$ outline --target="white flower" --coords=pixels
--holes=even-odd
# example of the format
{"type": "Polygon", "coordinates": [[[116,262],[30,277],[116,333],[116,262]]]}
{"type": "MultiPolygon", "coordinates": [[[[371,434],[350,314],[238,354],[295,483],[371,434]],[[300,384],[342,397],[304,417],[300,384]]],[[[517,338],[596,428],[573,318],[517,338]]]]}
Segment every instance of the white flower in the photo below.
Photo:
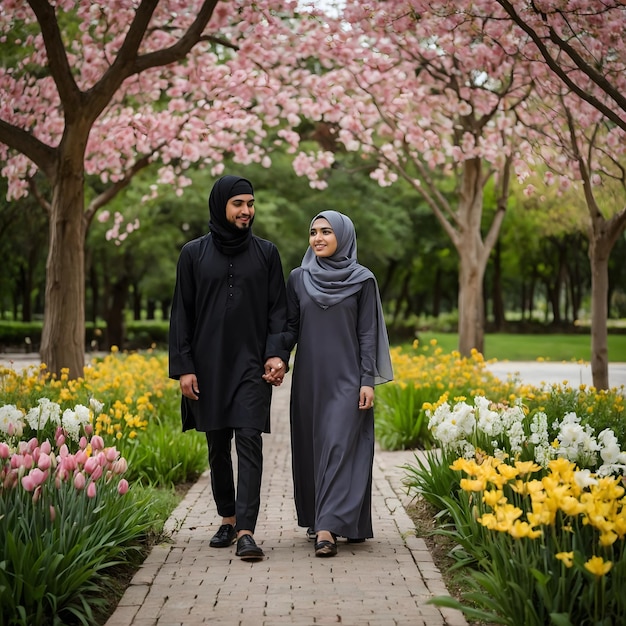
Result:
{"type": "Polygon", "coordinates": [[[100,414],[104,406],[104,404],[94,398],[91,398],[89,402],[91,407],[95,414],[100,414]]]}
{"type": "Polygon", "coordinates": [[[78,441],[80,436],[80,428],[81,424],[77,415],[76,412],[70,409],[66,409],[63,413],[62,420],[62,424],[63,428],[71,439],[78,441]]]}
{"type": "Polygon", "coordinates": [[[0,407],[0,430],[10,436],[21,436],[23,431],[23,424],[24,414],[15,405],[9,404],[0,407]]]}
{"type": "Polygon", "coordinates": [[[60,425],[60,414],[61,410],[58,404],[49,400],[48,398],[41,398],[38,400],[39,408],[31,408],[26,416],[26,420],[31,428],[34,430],[41,430],[50,422],[56,426],[60,425]]]}
{"type": "Polygon", "coordinates": [[[596,485],[598,481],[594,477],[589,469],[582,470],[574,471],[574,478],[578,486],[583,489],[588,487],[592,485],[596,485]]]}
{"type": "Polygon", "coordinates": [[[81,404],[77,404],[74,408],[75,413],[78,421],[82,427],[90,423],[91,419],[90,410],[89,408],[81,404]]]}

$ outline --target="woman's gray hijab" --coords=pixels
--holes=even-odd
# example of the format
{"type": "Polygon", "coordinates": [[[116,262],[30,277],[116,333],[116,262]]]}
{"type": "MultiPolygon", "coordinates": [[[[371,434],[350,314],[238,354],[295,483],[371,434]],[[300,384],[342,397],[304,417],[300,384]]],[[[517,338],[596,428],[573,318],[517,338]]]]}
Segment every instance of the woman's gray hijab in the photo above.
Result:
{"type": "Polygon", "coordinates": [[[330,223],[337,240],[337,249],[331,257],[317,257],[309,245],[302,261],[304,287],[308,294],[320,307],[325,309],[338,303],[361,290],[362,283],[369,279],[373,279],[376,286],[377,308],[377,344],[375,385],[393,380],[393,372],[390,358],[388,337],[377,282],[373,272],[357,262],[357,245],[355,228],[351,220],[345,215],[336,211],[330,210],[318,213],[311,221],[310,228],[317,219],[324,218],[330,223]]]}

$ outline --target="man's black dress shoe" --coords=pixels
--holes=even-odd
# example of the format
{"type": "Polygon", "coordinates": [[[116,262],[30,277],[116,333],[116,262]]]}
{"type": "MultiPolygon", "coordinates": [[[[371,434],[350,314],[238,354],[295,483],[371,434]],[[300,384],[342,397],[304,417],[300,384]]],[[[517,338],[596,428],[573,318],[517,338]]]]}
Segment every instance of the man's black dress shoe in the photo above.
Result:
{"type": "Polygon", "coordinates": [[[237,541],[236,557],[237,556],[244,560],[258,560],[263,559],[264,553],[260,547],[258,547],[252,535],[248,534],[243,534],[237,541]]]}
{"type": "Polygon", "coordinates": [[[210,539],[210,546],[216,548],[222,548],[231,546],[235,542],[237,533],[233,525],[225,524],[220,526],[220,527],[216,534],[210,539]]]}

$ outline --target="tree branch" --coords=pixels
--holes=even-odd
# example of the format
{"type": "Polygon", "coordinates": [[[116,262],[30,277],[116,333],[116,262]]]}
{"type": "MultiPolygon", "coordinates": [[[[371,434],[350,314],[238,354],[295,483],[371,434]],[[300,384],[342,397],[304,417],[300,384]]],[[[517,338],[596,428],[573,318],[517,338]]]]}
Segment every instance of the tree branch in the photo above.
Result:
{"type": "Polygon", "coordinates": [[[80,109],[79,105],[81,93],[73,77],[56,17],[54,6],[45,0],[27,0],[35,15],[39,24],[44,42],[49,69],[58,91],[62,103],[66,118],[70,117],[80,109]]]}
{"type": "Polygon", "coordinates": [[[150,164],[154,155],[166,143],[162,143],[156,147],[148,154],[144,155],[136,161],[133,165],[126,173],[124,177],[109,187],[90,202],[84,216],[85,226],[88,227],[96,213],[100,208],[108,203],[124,189],[128,186],[135,175],[150,164]]]}
{"type": "MultiPolygon", "coordinates": [[[[508,0],[496,0],[508,14],[511,18],[533,41],[549,67],[568,87],[582,99],[587,102],[622,129],[626,131],[626,118],[623,118],[599,100],[576,85],[551,55],[537,32],[523,20],[508,0]]],[[[587,75],[603,92],[614,100],[622,110],[626,111],[626,101],[608,81],[586,63],[579,55],[575,53],[569,45],[558,37],[549,26],[551,40],[564,52],[570,56],[579,69],[587,75]],[[574,52],[575,57],[571,56],[570,51],[574,52]]]]}
{"type": "Polygon", "coordinates": [[[37,167],[43,171],[49,179],[53,179],[56,168],[56,149],[45,144],[26,131],[0,119],[0,142],[23,154],[37,165],[37,167]]]}

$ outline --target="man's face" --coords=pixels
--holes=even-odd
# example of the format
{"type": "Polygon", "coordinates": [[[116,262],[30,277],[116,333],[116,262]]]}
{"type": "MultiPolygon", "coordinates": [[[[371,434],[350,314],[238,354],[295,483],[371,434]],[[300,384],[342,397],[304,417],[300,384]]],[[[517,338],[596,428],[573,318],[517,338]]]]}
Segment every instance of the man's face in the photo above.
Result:
{"type": "Polygon", "coordinates": [[[229,199],[226,206],[226,220],[240,229],[245,229],[249,228],[255,212],[253,195],[249,194],[240,194],[229,199]]]}

